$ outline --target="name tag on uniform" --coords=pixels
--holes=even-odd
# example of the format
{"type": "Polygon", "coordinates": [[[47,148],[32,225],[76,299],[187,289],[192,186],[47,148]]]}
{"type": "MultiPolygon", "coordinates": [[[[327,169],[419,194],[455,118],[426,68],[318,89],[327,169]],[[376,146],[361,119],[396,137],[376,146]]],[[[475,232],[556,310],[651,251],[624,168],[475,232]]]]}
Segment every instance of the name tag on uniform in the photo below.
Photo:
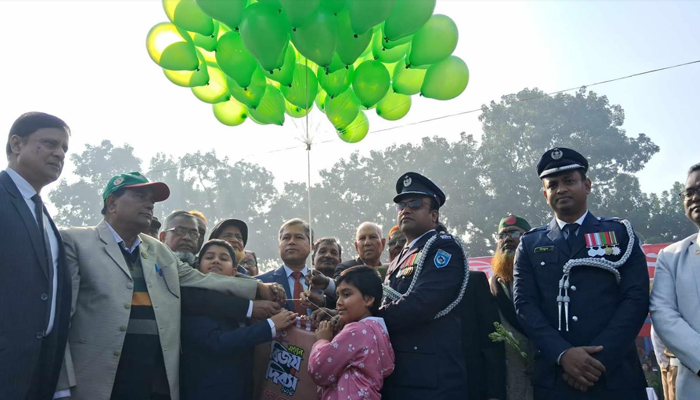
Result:
{"type": "Polygon", "coordinates": [[[540,253],[549,252],[553,252],[554,250],[554,246],[540,246],[542,247],[537,247],[534,249],[534,253],[540,253]]]}

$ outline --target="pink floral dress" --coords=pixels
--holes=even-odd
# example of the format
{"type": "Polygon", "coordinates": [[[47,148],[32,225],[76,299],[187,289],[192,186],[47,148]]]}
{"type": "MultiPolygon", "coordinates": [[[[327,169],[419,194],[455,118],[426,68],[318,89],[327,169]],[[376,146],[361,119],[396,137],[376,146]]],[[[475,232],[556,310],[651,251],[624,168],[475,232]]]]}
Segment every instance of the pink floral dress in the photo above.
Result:
{"type": "Polygon", "coordinates": [[[329,400],[381,399],[380,391],[383,385],[383,379],[389,376],[394,370],[394,354],[389,338],[384,320],[377,317],[369,317],[347,325],[343,329],[332,341],[322,340],[317,341],[312,347],[308,368],[310,376],[318,386],[319,399],[329,400]]]}

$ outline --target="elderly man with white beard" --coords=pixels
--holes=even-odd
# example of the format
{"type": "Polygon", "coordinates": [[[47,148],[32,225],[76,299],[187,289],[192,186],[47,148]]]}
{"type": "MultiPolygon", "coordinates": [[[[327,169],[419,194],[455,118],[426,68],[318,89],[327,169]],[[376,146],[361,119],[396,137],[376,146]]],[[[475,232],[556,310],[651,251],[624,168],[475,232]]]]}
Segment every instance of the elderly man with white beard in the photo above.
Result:
{"type": "MultiPolygon", "coordinates": [[[[501,220],[498,226],[497,241],[497,248],[491,262],[493,274],[490,280],[491,292],[496,299],[502,324],[507,331],[511,332],[520,345],[521,349],[531,358],[534,354],[534,349],[517,319],[512,299],[514,260],[516,251],[522,235],[531,229],[530,224],[522,217],[515,215],[509,215],[501,220]]],[[[531,371],[528,371],[529,360],[524,359],[517,351],[510,346],[506,346],[505,350],[506,360],[506,391],[508,400],[533,400],[533,389],[530,379],[531,371]]]]}

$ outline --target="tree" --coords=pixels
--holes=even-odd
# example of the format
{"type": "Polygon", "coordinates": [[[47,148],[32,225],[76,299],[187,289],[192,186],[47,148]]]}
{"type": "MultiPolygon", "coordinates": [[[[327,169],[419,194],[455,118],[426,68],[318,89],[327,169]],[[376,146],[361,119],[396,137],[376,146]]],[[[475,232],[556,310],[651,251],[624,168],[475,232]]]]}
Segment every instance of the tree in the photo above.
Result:
{"type": "MultiPolygon", "coordinates": [[[[618,105],[610,105],[607,98],[582,88],[573,95],[561,93],[551,97],[536,89],[526,89],[516,94],[503,96],[500,102],[482,106],[482,113],[479,117],[483,127],[482,143],[479,149],[483,177],[490,192],[489,207],[473,222],[477,229],[493,231],[495,222],[508,213],[515,213],[525,216],[534,226],[545,223],[551,217],[542,195],[542,186],[535,172],[540,157],[547,149],[558,146],[573,148],[583,154],[590,162],[589,176],[593,182],[593,195],[589,197],[589,209],[602,216],[618,216],[629,218],[640,233],[648,236],[646,222],[649,217],[649,198],[640,190],[638,180],[633,174],[641,170],[649,160],[660,149],[644,133],[629,138],[623,128],[624,110],[618,105]]],[[[490,249],[494,247],[493,240],[488,240],[490,249]]]]}
{"type": "Polygon", "coordinates": [[[70,159],[75,167],[75,173],[79,178],[78,182],[68,183],[66,179],[61,180],[58,187],[49,193],[49,198],[56,207],[58,211],[55,217],[57,225],[63,227],[96,225],[102,218],[101,211],[103,206],[102,193],[110,178],[118,174],[140,170],[141,160],[133,154],[134,148],[127,144],[121,147],[115,147],[109,140],[104,140],[98,146],[88,144],[83,152],[79,154],[71,154],[70,159]]]}
{"type": "MultiPolygon", "coordinates": [[[[454,234],[464,238],[470,256],[488,255],[495,247],[494,233],[499,220],[510,212],[524,216],[534,226],[547,223],[552,215],[542,195],[542,184],[536,173],[536,164],[546,150],[556,146],[574,148],[588,158],[593,187],[588,206],[595,215],[629,218],[642,241],[649,243],[676,241],[696,231],[684,216],[681,200],[675,195],[683,189],[677,181],[671,190],[658,195],[643,193],[636,175],[659,149],[645,134],[629,137],[623,128],[624,112],[619,105],[611,105],[607,98],[582,88],[574,94],[547,95],[536,89],[527,89],[483,106],[480,118],[484,130],[480,142],[463,132],[454,143],[437,136],[423,138],[419,144],[398,144],[362,155],[356,152],[320,172],[321,180],[311,188],[314,237],[335,236],[341,239],[344,260],[356,256],[353,245],[355,229],[363,220],[382,224],[385,234],[397,222],[393,201],[396,182],[405,172],[413,171],[426,175],[445,191],[448,203],[440,210],[440,218],[454,234]]],[[[275,190],[272,173],[256,164],[219,159],[214,151],[188,154],[180,158],[159,154],[150,161],[149,179],[163,181],[171,187],[171,198],[156,206],[156,215],[164,216],[175,209],[200,210],[208,217],[210,227],[223,218],[240,218],[250,225],[248,248],[255,251],[264,269],[279,265],[278,231],[283,222],[293,217],[308,218],[306,183],[286,182],[282,191],[275,190]]],[[[108,140],[97,146],[89,146],[82,154],[70,156],[80,180],[70,185],[64,179],[50,195],[51,202],[59,206],[57,221],[64,226],[93,224],[100,220],[101,193],[108,179],[115,174],[139,169],[140,162],[130,146],[114,147],[108,140]]]]}

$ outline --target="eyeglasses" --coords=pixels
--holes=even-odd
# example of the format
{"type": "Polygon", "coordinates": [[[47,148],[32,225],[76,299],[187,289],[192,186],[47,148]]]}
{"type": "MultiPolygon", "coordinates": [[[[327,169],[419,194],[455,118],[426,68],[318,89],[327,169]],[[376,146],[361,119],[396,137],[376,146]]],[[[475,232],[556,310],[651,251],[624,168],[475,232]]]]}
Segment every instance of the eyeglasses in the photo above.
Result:
{"type": "Polygon", "coordinates": [[[178,226],[179,227],[175,227],[165,230],[165,232],[172,232],[177,235],[180,236],[188,236],[195,240],[196,240],[200,237],[199,232],[197,229],[189,229],[184,227],[178,226]]]}
{"type": "Polygon", "coordinates": [[[396,210],[400,212],[401,211],[408,207],[412,210],[417,210],[421,208],[425,202],[424,201],[420,199],[415,199],[417,200],[413,200],[406,202],[400,202],[396,204],[396,210]]]}
{"type": "Polygon", "coordinates": [[[229,233],[221,236],[220,239],[222,239],[226,241],[235,241],[241,243],[243,243],[243,238],[242,236],[238,234],[233,234],[229,233]]]}
{"type": "Polygon", "coordinates": [[[679,197],[680,197],[685,200],[689,200],[693,198],[696,195],[700,195],[700,187],[696,188],[690,188],[685,190],[685,191],[678,193],[679,197]]]}
{"type": "Polygon", "coordinates": [[[513,239],[517,239],[521,237],[523,232],[515,230],[517,231],[503,232],[497,235],[498,239],[503,240],[509,237],[513,239]]]}

